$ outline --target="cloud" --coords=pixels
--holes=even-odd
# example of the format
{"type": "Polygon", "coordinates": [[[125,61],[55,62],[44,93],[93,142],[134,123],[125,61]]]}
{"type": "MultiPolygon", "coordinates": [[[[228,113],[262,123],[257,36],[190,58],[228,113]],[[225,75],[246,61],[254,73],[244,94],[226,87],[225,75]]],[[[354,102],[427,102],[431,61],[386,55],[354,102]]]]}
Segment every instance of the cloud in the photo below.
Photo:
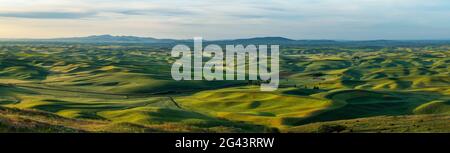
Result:
{"type": "Polygon", "coordinates": [[[92,17],[96,15],[98,13],[92,12],[2,12],[4,13],[0,13],[0,17],[6,17],[21,18],[40,19],[79,19],[83,18],[92,17]]]}
{"type": "MultiPolygon", "coordinates": [[[[449,38],[450,28],[450,20],[444,20],[450,18],[450,0],[435,0],[431,1],[419,0],[282,0],[269,0],[265,1],[255,0],[129,0],[39,0],[30,1],[26,0],[0,0],[0,17],[10,17],[8,18],[0,18],[0,26],[16,27],[10,21],[20,18],[20,20],[34,19],[33,23],[45,26],[47,24],[51,26],[47,19],[51,19],[53,25],[64,25],[69,19],[75,23],[78,23],[76,27],[67,28],[63,26],[57,28],[65,33],[72,33],[76,34],[83,33],[87,30],[108,33],[105,29],[115,29],[111,33],[119,33],[123,35],[145,33],[152,36],[188,38],[194,36],[200,36],[212,38],[246,37],[271,35],[272,36],[284,36],[299,39],[398,39],[427,38],[449,38]]],[[[21,30],[38,28],[21,24],[21,30]]]]}
{"type": "Polygon", "coordinates": [[[154,15],[171,16],[185,16],[194,15],[195,13],[195,12],[187,10],[171,8],[150,8],[148,9],[129,9],[118,11],[111,11],[114,12],[119,13],[125,15],[154,15]]]}

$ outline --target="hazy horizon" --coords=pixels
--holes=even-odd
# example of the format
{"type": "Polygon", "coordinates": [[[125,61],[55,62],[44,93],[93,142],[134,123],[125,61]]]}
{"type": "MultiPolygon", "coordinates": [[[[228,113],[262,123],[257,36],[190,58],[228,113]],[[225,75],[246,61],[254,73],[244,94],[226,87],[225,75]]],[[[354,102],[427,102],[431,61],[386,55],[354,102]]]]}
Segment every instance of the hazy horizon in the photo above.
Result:
{"type": "Polygon", "coordinates": [[[21,0],[12,1],[0,0],[0,38],[20,39],[27,38],[51,38],[80,37],[105,34],[131,36],[178,39],[189,39],[196,36],[201,36],[209,40],[217,40],[275,36],[299,40],[301,39],[314,40],[450,40],[450,21],[444,19],[450,18],[450,1],[440,0],[431,1],[417,0],[300,0],[277,1],[273,0],[263,2],[254,0],[241,0],[217,1],[195,0],[191,1],[173,0],[168,1],[158,0],[133,0],[129,1],[109,0],[81,0],[77,1],[63,0],[37,0],[33,1],[21,0]]]}
{"type": "MultiPolygon", "coordinates": [[[[380,41],[384,40],[389,41],[450,41],[450,38],[434,39],[307,39],[309,38],[301,39],[296,39],[287,37],[277,36],[257,36],[253,37],[249,36],[250,37],[242,37],[214,39],[203,38],[203,40],[214,41],[230,40],[243,39],[264,38],[273,38],[277,37],[289,39],[294,40],[315,40],[319,41],[321,40],[340,41],[380,41]]],[[[8,38],[0,37],[0,40],[36,40],[57,39],[61,39],[80,38],[96,36],[102,36],[109,35],[115,37],[132,37],[147,38],[162,39],[183,40],[189,40],[194,38],[195,37],[201,37],[199,36],[195,36],[191,38],[180,38],[158,37],[146,36],[126,35],[122,35],[102,34],[92,34],[94,35],[74,36],[55,37],[25,38],[8,38]]]]}

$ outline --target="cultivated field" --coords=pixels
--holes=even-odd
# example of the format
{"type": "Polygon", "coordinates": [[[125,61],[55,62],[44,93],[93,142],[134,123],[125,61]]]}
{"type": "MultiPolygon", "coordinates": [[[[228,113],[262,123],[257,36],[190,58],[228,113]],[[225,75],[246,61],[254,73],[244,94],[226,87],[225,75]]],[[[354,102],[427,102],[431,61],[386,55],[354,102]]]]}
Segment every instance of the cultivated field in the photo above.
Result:
{"type": "Polygon", "coordinates": [[[170,56],[170,47],[135,44],[92,44],[62,43],[0,43],[0,132],[450,132],[450,56],[450,45],[386,46],[377,47],[343,46],[287,46],[281,48],[280,62],[281,70],[281,82],[279,90],[272,92],[260,92],[258,82],[242,81],[173,81],[170,75],[170,68],[175,59],[170,56]]]}

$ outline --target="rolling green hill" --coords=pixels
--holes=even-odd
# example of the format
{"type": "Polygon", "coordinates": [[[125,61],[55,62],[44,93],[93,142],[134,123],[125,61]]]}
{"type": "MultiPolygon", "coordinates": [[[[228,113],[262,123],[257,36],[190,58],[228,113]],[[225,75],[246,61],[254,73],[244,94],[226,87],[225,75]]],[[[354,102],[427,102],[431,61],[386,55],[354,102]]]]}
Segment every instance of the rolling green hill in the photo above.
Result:
{"type": "Polygon", "coordinates": [[[450,132],[448,125],[448,121],[450,118],[450,116],[446,115],[410,115],[406,116],[382,116],[363,118],[355,119],[324,122],[313,123],[304,125],[298,126],[293,127],[282,132],[319,133],[446,133],[450,132]]]}
{"type": "Polygon", "coordinates": [[[170,56],[170,48],[162,46],[135,43],[131,44],[59,43],[22,43],[0,43],[0,132],[448,132],[450,128],[448,122],[450,103],[449,45],[445,44],[398,46],[382,46],[376,47],[319,45],[309,46],[288,46],[281,48],[281,56],[280,89],[273,92],[260,92],[258,83],[246,81],[174,81],[170,74],[171,65],[176,59],[170,56]]]}

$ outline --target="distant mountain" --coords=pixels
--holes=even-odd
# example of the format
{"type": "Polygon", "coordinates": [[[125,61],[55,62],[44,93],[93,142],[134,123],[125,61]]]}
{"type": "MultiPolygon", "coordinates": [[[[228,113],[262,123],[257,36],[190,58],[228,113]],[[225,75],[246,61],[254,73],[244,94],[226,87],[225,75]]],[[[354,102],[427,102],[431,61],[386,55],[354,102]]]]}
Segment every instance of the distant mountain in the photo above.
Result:
{"type": "MultiPolygon", "coordinates": [[[[149,37],[124,36],[100,35],[92,35],[94,36],[80,37],[59,38],[49,39],[7,39],[10,41],[22,41],[45,42],[56,42],[79,43],[139,43],[160,44],[186,43],[192,43],[192,39],[188,40],[166,39],[160,39],[149,37]]],[[[335,41],[329,40],[295,40],[282,37],[257,37],[253,38],[240,39],[218,40],[204,40],[204,43],[211,43],[224,45],[225,44],[279,44],[281,45],[288,44],[292,45],[297,44],[314,44],[331,43],[335,43],[335,41]]]]}
{"type": "MultiPolygon", "coordinates": [[[[252,44],[258,45],[261,44],[273,44],[284,45],[313,46],[327,45],[358,46],[384,46],[423,45],[446,44],[450,44],[450,40],[379,40],[357,41],[347,41],[325,40],[298,40],[290,39],[282,37],[256,37],[254,38],[239,39],[217,40],[204,40],[204,44],[217,44],[221,45],[234,44],[234,45],[241,44],[245,45],[252,44]]],[[[48,42],[77,43],[131,43],[154,44],[161,44],[172,45],[181,43],[189,45],[192,44],[192,39],[187,40],[169,39],[160,39],[149,37],[123,36],[101,35],[92,35],[94,36],[80,37],[61,38],[49,39],[0,39],[0,41],[28,42],[48,42]]]]}
{"type": "Polygon", "coordinates": [[[177,40],[167,39],[159,39],[148,37],[125,36],[121,36],[103,35],[92,35],[94,36],[80,37],[64,38],[48,39],[45,40],[49,41],[70,42],[76,42],[95,43],[173,43],[177,40]]]}
{"type": "Polygon", "coordinates": [[[271,44],[288,43],[295,42],[295,40],[290,39],[282,37],[258,37],[254,38],[243,39],[225,40],[221,40],[216,42],[232,42],[236,43],[253,44],[267,44],[267,43],[271,44]]]}
{"type": "Polygon", "coordinates": [[[282,37],[255,37],[257,38],[239,39],[225,40],[209,41],[209,43],[222,44],[256,44],[254,45],[261,44],[269,44],[288,45],[303,45],[308,44],[306,45],[317,44],[330,44],[337,43],[337,41],[331,40],[295,40],[282,37]]]}

